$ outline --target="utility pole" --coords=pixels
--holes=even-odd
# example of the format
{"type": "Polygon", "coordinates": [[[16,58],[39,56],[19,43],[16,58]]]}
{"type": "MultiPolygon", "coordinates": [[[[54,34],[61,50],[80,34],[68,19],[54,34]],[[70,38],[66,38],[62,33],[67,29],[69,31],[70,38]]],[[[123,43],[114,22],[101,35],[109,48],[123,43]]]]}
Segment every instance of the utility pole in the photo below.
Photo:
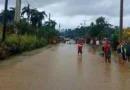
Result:
{"type": "Polygon", "coordinates": [[[59,23],[59,30],[60,32],[61,25],[59,23]]]}
{"type": "Polygon", "coordinates": [[[86,24],[86,22],[88,20],[83,20],[84,22],[84,28],[86,24]]]}
{"type": "Polygon", "coordinates": [[[86,25],[86,21],[90,21],[88,20],[83,20],[84,24],[84,28],[86,25]]]}
{"type": "MultiPolygon", "coordinates": [[[[15,13],[14,21],[17,23],[20,21],[20,17],[21,9],[21,0],[16,0],[15,13]]],[[[20,37],[19,30],[16,31],[18,32],[16,32],[18,36],[18,45],[20,51],[20,37]]]]}
{"type": "Polygon", "coordinates": [[[20,21],[20,17],[21,7],[21,0],[16,0],[16,1],[15,14],[15,19],[14,20],[15,22],[19,22],[20,21]]]}
{"type": "Polygon", "coordinates": [[[120,43],[122,41],[123,37],[123,10],[124,0],[120,0],[120,43]]]}
{"type": "Polygon", "coordinates": [[[86,36],[86,31],[85,27],[86,25],[86,21],[89,21],[87,20],[83,20],[84,22],[84,29],[85,31],[84,32],[86,36]]]}
{"type": "Polygon", "coordinates": [[[49,27],[50,25],[51,17],[51,13],[49,13],[49,27]]]}
{"type": "Polygon", "coordinates": [[[2,35],[2,42],[6,41],[5,40],[6,29],[7,27],[6,28],[7,24],[7,12],[8,4],[8,0],[5,0],[5,5],[4,18],[4,22],[2,35]]]}

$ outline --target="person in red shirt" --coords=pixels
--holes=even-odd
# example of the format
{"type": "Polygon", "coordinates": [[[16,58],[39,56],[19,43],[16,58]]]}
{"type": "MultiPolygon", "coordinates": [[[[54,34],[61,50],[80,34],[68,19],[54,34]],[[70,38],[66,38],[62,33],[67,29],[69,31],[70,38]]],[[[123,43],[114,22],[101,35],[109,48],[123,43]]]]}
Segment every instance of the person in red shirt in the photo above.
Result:
{"type": "Polygon", "coordinates": [[[78,45],[78,55],[81,54],[82,56],[82,46],[83,48],[81,41],[78,45]]]}
{"type": "Polygon", "coordinates": [[[105,60],[107,63],[107,59],[110,63],[111,52],[110,43],[107,41],[105,44],[104,48],[105,56],[105,60]]]}

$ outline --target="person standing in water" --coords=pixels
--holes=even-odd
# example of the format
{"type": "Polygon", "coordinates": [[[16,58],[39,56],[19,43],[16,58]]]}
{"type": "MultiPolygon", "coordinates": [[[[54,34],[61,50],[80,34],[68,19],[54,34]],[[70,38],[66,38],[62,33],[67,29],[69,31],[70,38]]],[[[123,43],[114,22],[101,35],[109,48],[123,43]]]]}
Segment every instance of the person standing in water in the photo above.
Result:
{"type": "Polygon", "coordinates": [[[102,41],[102,53],[100,54],[103,58],[104,56],[104,47],[106,42],[104,38],[102,41]]]}
{"type": "Polygon", "coordinates": [[[110,64],[111,60],[111,51],[110,42],[107,41],[104,47],[105,56],[105,60],[107,63],[107,60],[110,64]]]}
{"type": "Polygon", "coordinates": [[[121,50],[123,62],[123,65],[126,61],[126,52],[125,41],[122,41],[121,44],[121,50]]]}
{"type": "Polygon", "coordinates": [[[78,55],[82,55],[82,50],[83,46],[81,42],[79,42],[78,47],[78,55]]]}
{"type": "Polygon", "coordinates": [[[130,62],[130,41],[128,41],[126,47],[126,54],[128,62],[130,62]]]}
{"type": "Polygon", "coordinates": [[[119,45],[117,47],[117,52],[120,65],[121,63],[122,65],[122,58],[121,47],[121,43],[119,43],[119,45]]]}

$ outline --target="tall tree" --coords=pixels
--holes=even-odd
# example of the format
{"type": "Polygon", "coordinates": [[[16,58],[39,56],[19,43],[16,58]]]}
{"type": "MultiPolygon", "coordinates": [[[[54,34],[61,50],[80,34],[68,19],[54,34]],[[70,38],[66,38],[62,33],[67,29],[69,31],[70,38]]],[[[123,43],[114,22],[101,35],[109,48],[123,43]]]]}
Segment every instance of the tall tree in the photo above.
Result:
{"type": "Polygon", "coordinates": [[[32,25],[36,27],[38,25],[39,28],[42,24],[42,20],[46,19],[45,18],[45,16],[47,16],[45,12],[45,11],[40,12],[36,9],[31,9],[31,16],[30,20],[32,24],[32,25]]]}
{"type": "Polygon", "coordinates": [[[100,17],[96,19],[95,24],[93,21],[90,26],[89,33],[91,37],[97,37],[101,38],[102,37],[107,36],[108,31],[111,29],[111,25],[106,21],[104,17],[100,17]]]}
{"type": "Polygon", "coordinates": [[[41,27],[42,25],[42,20],[46,19],[44,18],[48,16],[46,15],[45,11],[41,11],[43,12],[38,12],[38,27],[41,27]]]}
{"type": "MultiPolygon", "coordinates": [[[[7,12],[7,19],[8,23],[12,23],[14,21],[15,9],[14,7],[10,7],[9,11],[8,9],[7,12]]],[[[0,22],[3,23],[4,13],[6,11],[2,10],[2,12],[0,14],[0,22]]]]}
{"type": "Polygon", "coordinates": [[[31,10],[29,5],[24,7],[23,7],[21,15],[23,17],[24,14],[27,14],[27,18],[28,22],[29,22],[31,14],[31,10]]]}
{"type": "Polygon", "coordinates": [[[8,11],[8,20],[11,24],[14,20],[15,12],[15,8],[14,7],[10,7],[10,9],[8,11]]]}
{"type": "Polygon", "coordinates": [[[47,20],[44,24],[45,27],[49,27],[50,28],[55,29],[56,24],[57,24],[54,20],[50,20],[50,22],[48,21],[47,20]]]}

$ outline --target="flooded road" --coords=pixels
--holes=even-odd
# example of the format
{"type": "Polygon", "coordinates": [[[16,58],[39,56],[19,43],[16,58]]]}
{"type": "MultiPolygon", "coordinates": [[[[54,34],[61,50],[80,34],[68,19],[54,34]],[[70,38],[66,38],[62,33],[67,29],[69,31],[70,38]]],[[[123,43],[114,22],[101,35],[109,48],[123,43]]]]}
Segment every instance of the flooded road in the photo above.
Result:
{"type": "Polygon", "coordinates": [[[0,62],[0,90],[130,90],[130,68],[126,67],[127,66],[120,65],[113,59],[111,64],[107,63],[104,62],[104,59],[99,56],[99,53],[97,53],[92,50],[88,50],[88,46],[84,46],[83,51],[83,56],[77,56],[77,45],[73,44],[67,45],[69,44],[59,44],[61,45],[54,46],[45,50],[40,49],[37,54],[34,54],[28,55],[29,53],[24,56],[20,57],[18,55],[20,61],[15,61],[18,59],[14,57],[10,59],[17,59],[12,61],[10,60],[0,62]]]}

